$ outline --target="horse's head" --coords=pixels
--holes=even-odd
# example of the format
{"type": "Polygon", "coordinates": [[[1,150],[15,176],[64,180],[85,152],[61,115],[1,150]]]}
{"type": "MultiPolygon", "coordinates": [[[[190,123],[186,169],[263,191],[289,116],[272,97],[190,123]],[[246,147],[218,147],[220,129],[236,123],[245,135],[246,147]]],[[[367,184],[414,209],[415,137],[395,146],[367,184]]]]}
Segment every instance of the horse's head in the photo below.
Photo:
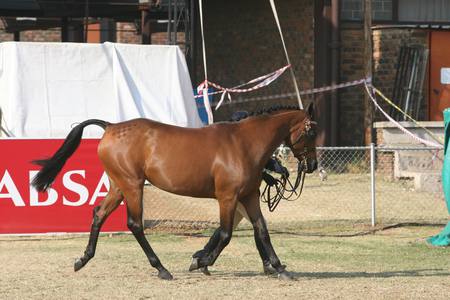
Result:
{"type": "Polygon", "coordinates": [[[306,114],[301,116],[293,121],[290,128],[290,134],[285,143],[291,150],[293,154],[299,161],[299,171],[303,171],[307,173],[311,173],[317,169],[316,144],[317,129],[316,127],[317,123],[313,121],[314,109],[313,102],[305,110],[306,114]]]}

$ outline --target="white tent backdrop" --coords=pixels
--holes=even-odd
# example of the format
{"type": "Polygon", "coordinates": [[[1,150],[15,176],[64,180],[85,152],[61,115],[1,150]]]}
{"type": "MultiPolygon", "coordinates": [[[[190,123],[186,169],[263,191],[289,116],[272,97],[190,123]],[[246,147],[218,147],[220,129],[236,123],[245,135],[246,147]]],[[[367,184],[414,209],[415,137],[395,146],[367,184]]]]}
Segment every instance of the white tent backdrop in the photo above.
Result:
{"type": "MultiPolygon", "coordinates": [[[[36,138],[65,137],[74,124],[93,118],[114,122],[143,117],[170,124],[186,127],[201,127],[202,123],[199,117],[194,99],[192,86],[183,53],[177,46],[115,44],[111,43],[95,44],[6,42],[0,44],[0,107],[2,111],[2,127],[12,137],[36,138]]],[[[85,129],[84,137],[99,137],[104,132],[95,126],[91,126],[85,129]]]]}

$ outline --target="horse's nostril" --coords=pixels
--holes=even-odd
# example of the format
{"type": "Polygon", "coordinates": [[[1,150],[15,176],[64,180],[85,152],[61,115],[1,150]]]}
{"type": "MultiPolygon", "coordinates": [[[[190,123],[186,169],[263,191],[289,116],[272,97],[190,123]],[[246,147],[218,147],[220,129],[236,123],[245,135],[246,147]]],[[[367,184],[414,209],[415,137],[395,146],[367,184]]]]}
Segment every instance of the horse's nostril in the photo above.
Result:
{"type": "Polygon", "coordinates": [[[318,165],[317,161],[315,160],[313,160],[311,164],[311,171],[313,171],[317,169],[318,165]]]}

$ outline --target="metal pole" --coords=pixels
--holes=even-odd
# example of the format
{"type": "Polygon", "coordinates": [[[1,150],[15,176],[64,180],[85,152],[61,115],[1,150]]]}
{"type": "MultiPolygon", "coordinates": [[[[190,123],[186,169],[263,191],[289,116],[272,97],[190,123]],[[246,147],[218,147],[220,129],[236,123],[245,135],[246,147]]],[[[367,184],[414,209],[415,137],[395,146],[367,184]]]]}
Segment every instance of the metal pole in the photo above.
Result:
{"type": "MultiPolygon", "coordinates": [[[[372,0],[364,0],[364,25],[365,47],[365,53],[364,57],[365,61],[365,74],[366,78],[372,79],[372,60],[373,56],[372,39],[372,0]]],[[[366,146],[374,141],[373,122],[373,109],[371,101],[369,95],[365,94],[364,109],[364,118],[365,134],[364,139],[366,146]]]]}
{"type": "Polygon", "coordinates": [[[371,181],[371,223],[372,227],[374,227],[376,223],[376,201],[375,180],[375,144],[371,142],[370,147],[370,161],[371,181]]]}
{"type": "Polygon", "coordinates": [[[168,3],[168,19],[167,36],[167,44],[171,45],[172,43],[172,11],[173,7],[172,6],[173,0],[169,0],[168,3]]]}
{"type": "Polygon", "coordinates": [[[89,22],[89,0],[85,0],[85,5],[84,22],[84,43],[87,43],[88,41],[89,22]]]}
{"type": "MultiPolygon", "coordinates": [[[[331,67],[331,85],[334,85],[340,83],[339,76],[339,72],[340,42],[340,31],[339,8],[339,0],[331,0],[331,51],[330,55],[331,67]]],[[[330,124],[330,137],[329,141],[331,146],[337,146],[339,133],[338,131],[339,127],[339,90],[335,90],[331,92],[331,99],[330,124]]]]}
{"type": "Polygon", "coordinates": [[[174,32],[174,40],[173,44],[176,45],[177,45],[178,41],[177,42],[178,26],[178,1],[176,0],[174,0],[174,28],[173,26],[174,32]]]}

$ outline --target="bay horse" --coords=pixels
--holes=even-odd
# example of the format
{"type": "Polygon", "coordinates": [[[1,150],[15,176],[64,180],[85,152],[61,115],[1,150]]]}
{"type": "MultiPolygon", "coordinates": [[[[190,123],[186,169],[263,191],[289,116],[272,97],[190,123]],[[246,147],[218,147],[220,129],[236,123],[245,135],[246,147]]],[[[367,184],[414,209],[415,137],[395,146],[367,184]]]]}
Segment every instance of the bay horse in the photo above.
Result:
{"type": "Polygon", "coordinates": [[[33,161],[42,167],[31,183],[36,190],[43,191],[49,188],[66,162],[79,146],[84,128],[90,124],[102,127],[106,131],[98,144],[98,155],[110,182],[110,189],[100,205],[94,208],[93,219],[88,244],[83,255],[74,262],[74,270],[78,271],[94,256],[101,226],[124,199],[127,210],[127,225],[145,253],[151,265],[158,270],[158,278],[169,280],[173,278],[170,273],[162,264],[145,237],[142,218],[143,214],[143,186],[146,179],[153,185],[163,190],[180,195],[186,196],[218,199],[220,214],[220,229],[210,240],[201,255],[193,260],[189,270],[199,269],[213,265],[221,252],[228,244],[232,236],[234,215],[238,201],[244,207],[254,229],[254,236],[259,254],[263,260],[268,260],[281,279],[292,279],[291,275],[281,263],[272,246],[267,227],[261,212],[259,198],[263,169],[274,151],[282,143],[289,147],[301,165],[304,172],[311,173],[317,168],[315,144],[315,123],[312,119],[314,109],[312,103],[306,110],[292,109],[284,109],[272,113],[247,118],[239,122],[220,122],[201,128],[185,128],[164,124],[147,119],[135,119],[115,124],[96,119],[87,120],[79,124],[72,129],[61,146],[51,158],[33,161]]]}

